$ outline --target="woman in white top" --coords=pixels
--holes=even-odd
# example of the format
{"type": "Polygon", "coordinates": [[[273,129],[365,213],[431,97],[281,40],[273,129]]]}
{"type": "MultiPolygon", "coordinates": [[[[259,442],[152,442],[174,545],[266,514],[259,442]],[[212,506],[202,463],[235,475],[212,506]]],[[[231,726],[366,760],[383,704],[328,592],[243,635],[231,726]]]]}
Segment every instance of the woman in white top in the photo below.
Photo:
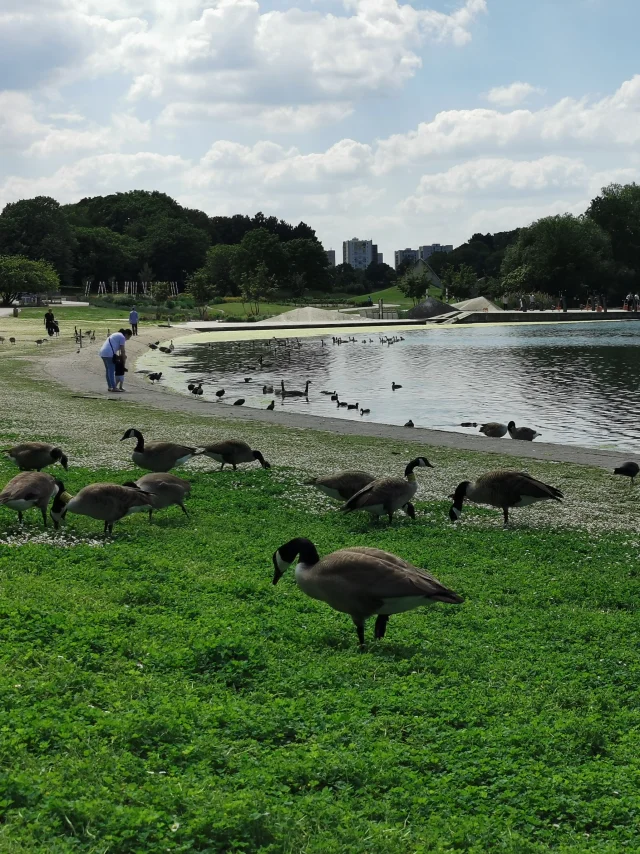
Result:
{"type": "Polygon", "coordinates": [[[132,334],[131,330],[127,329],[120,329],[119,331],[110,335],[100,349],[99,354],[105,364],[106,378],[109,392],[121,392],[116,387],[114,357],[119,354],[126,359],[125,344],[130,338],[132,334]]]}

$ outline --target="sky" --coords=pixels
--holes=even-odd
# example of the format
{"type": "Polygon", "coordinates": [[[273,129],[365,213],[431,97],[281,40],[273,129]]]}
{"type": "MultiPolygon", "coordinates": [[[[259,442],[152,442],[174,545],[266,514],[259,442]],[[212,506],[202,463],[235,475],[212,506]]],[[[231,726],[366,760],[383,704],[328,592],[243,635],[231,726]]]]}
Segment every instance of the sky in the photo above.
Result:
{"type": "Polygon", "coordinates": [[[160,190],[211,215],[263,213],[311,225],[326,248],[334,248],[340,262],[343,239],[372,239],[392,265],[394,249],[435,243],[460,245],[475,232],[508,230],[554,213],[580,213],[606,183],[640,181],[640,55],[637,49],[640,5],[636,0],[417,0],[412,4],[389,0],[56,0],[4,0],[0,9],[0,204],[45,194],[64,202],[131,189],[160,190]]]}

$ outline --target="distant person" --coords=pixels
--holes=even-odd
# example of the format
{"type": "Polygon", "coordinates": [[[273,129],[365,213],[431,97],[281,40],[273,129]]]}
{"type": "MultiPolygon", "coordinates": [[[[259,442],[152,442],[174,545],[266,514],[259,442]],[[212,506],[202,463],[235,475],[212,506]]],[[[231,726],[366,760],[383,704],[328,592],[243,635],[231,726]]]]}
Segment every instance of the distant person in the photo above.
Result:
{"type": "Polygon", "coordinates": [[[521,311],[525,311],[524,301],[522,295],[519,299],[519,310],[521,311]]]}
{"type": "Polygon", "coordinates": [[[117,355],[114,359],[115,387],[117,391],[123,392],[125,391],[123,386],[125,377],[127,370],[125,365],[126,361],[126,356],[122,355],[117,355]]]}
{"type": "Polygon", "coordinates": [[[506,293],[504,293],[502,298],[503,308],[504,311],[507,311],[508,307],[508,298],[506,293]]]}
{"type": "Polygon", "coordinates": [[[109,392],[119,392],[123,390],[116,387],[116,376],[115,372],[117,357],[121,356],[126,360],[125,344],[131,338],[132,334],[131,329],[122,329],[117,332],[110,335],[99,350],[99,355],[102,359],[105,366],[106,379],[109,392]]]}
{"type": "Polygon", "coordinates": [[[636,293],[634,296],[634,311],[637,312],[638,310],[639,305],[640,301],[640,295],[636,293]]]}
{"type": "Polygon", "coordinates": [[[129,322],[131,326],[133,336],[138,336],[138,329],[139,315],[134,304],[130,313],[129,318],[129,322]]]}
{"type": "Polygon", "coordinates": [[[532,292],[529,296],[529,306],[530,310],[534,310],[535,306],[535,296],[532,292]]]}
{"type": "Polygon", "coordinates": [[[44,317],[44,324],[46,328],[48,336],[52,337],[56,331],[55,327],[57,326],[54,315],[51,309],[49,308],[44,317]]]}

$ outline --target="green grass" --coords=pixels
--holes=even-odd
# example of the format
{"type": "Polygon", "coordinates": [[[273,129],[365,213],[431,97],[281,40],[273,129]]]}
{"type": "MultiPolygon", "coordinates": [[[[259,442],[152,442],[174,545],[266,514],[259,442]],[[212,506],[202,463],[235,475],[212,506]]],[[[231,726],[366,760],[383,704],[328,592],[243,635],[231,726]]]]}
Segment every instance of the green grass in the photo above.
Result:
{"type": "MultiPolygon", "coordinates": [[[[513,512],[515,528],[503,531],[499,512],[470,508],[456,527],[447,521],[448,493],[461,478],[507,463],[499,457],[420,447],[437,467],[420,475],[419,519],[372,526],[362,514],[338,515],[332,502],[300,484],[306,474],[344,466],[394,472],[419,450],[416,445],[240,423],[235,427],[207,418],[79,399],[26,376],[22,362],[9,356],[0,360],[1,446],[16,439],[48,437],[65,444],[72,466],[62,477],[71,493],[90,481],[131,479],[129,443],[118,443],[123,428],[135,424],[149,437],[197,442],[234,433],[262,449],[274,468],[219,472],[206,459],[180,470],[193,483],[189,520],[175,507],[158,514],[152,526],[140,515],[118,522],[113,540],[102,539],[100,522],[70,515],[62,533],[43,535],[33,510],[22,533],[12,512],[0,507],[0,728],[0,851],[5,852],[238,852],[332,854],[606,852],[639,851],[640,713],[638,638],[638,500],[628,485],[599,470],[527,461],[527,470],[563,488],[567,503],[513,512]],[[323,554],[346,545],[375,545],[426,567],[466,599],[462,606],[439,605],[392,617],[384,640],[359,651],[351,620],[298,591],[291,571],[273,588],[271,554],[280,544],[297,535],[309,536],[323,554]]],[[[1,484],[15,472],[0,460],[1,484]]]]}
{"type": "MultiPolygon", "coordinates": [[[[394,286],[386,289],[371,293],[370,295],[373,302],[376,303],[379,299],[383,299],[387,303],[396,304],[401,306],[401,308],[411,308],[414,304],[412,299],[406,297],[398,287],[394,286]]],[[[441,299],[442,294],[441,289],[436,287],[431,287],[428,294],[441,299]]],[[[355,299],[359,302],[366,299],[368,295],[361,296],[355,299]]]]}

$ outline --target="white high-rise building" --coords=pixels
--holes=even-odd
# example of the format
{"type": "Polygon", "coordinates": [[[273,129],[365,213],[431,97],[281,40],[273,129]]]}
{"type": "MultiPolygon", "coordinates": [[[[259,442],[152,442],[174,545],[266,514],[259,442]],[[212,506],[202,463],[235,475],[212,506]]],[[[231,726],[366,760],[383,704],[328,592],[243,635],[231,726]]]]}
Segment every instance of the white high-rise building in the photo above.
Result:
{"type": "Polygon", "coordinates": [[[343,242],[343,263],[349,264],[355,269],[366,269],[372,262],[377,263],[378,252],[377,245],[370,240],[359,240],[357,237],[343,242]]]}
{"type": "Polygon", "coordinates": [[[453,252],[453,245],[442,245],[438,243],[433,243],[435,244],[420,246],[418,250],[418,259],[426,261],[432,254],[439,252],[453,252]]]}
{"type": "Polygon", "coordinates": [[[404,261],[409,261],[414,264],[419,259],[418,250],[407,248],[402,250],[395,250],[394,256],[395,268],[396,270],[404,261]]]}

